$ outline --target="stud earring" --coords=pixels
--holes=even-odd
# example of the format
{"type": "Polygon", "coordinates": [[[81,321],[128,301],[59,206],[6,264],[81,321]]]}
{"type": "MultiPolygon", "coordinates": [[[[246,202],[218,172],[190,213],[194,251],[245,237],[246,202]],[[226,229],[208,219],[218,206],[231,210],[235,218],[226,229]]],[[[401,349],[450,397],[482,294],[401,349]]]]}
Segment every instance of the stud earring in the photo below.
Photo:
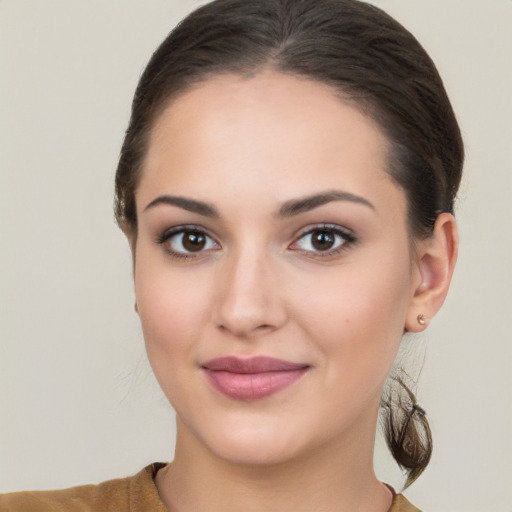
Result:
{"type": "Polygon", "coordinates": [[[418,324],[421,325],[425,325],[426,323],[426,319],[424,314],[418,314],[417,319],[418,324]]]}
{"type": "Polygon", "coordinates": [[[138,309],[137,302],[135,302],[134,305],[134,310],[137,314],[138,313],[138,309]]]}

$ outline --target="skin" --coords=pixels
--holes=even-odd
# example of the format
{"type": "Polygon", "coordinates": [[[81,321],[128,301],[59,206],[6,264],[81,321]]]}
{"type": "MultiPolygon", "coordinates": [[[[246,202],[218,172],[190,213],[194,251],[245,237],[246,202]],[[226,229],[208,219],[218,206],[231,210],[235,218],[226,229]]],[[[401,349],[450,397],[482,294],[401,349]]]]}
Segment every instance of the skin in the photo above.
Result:
{"type": "Polygon", "coordinates": [[[135,292],[149,359],[158,381],[177,414],[176,460],[157,474],[156,484],[168,510],[382,511],[389,509],[392,494],[374,477],[372,458],[376,421],[382,387],[397,352],[404,331],[420,331],[426,327],[415,320],[420,312],[430,320],[444,301],[456,257],[457,235],[452,215],[440,214],[431,239],[412,241],[407,224],[405,192],[387,175],[387,141],[377,124],[337,97],[327,85],[266,71],[249,79],[225,76],[209,80],[174,100],[155,122],[137,194],[138,232],[126,230],[134,252],[135,292]],[[264,399],[252,401],[232,400],[211,387],[201,367],[205,361],[228,354],[242,358],[264,355],[306,364],[310,369],[289,387],[264,399]],[[164,233],[182,225],[199,227],[208,237],[204,250],[186,253],[179,233],[162,243],[164,233]],[[279,216],[287,203],[331,191],[349,193],[307,210],[279,216]],[[321,251],[312,246],[310,230],[326,226],[350,232],[350,237],[335,234],[334,250],[321,251]],[[161,199],[164,195],[204,202],[216,210],[216,218],[188,210],[190,203],[170,204],[161,199]]]}

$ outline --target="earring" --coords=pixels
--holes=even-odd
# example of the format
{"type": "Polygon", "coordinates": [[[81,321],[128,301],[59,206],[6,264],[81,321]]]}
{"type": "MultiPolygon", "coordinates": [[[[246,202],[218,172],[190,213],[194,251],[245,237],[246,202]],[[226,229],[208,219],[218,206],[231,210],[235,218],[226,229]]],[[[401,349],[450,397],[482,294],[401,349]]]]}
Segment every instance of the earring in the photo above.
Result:
{"type": "Polygon", "coordinates": [[[424,314],[418,314],[417,317],[417,321],[419,325],[425,325],[426,323],[426,319],[424,314]]]}
{"type": "Polygon", "coordinates": [[[134,310],[137,314],[138,313],[138,309],[137,302],[135,302],[134,305],[134,310]]]}

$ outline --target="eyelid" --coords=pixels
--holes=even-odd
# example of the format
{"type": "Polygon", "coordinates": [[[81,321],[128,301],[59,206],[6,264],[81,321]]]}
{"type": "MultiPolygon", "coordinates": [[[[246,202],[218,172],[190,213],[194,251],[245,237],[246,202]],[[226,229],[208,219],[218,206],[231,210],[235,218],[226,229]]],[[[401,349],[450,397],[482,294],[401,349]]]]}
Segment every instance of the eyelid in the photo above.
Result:
{"type": "Polygon", "coordinates": [[[169,238],[174,235],[186,231],[195,231],[203,233],[212,239],[216,238],[210,234],[208,229],[196,224],[184,224],[171,227],[164,230],[161,234],[157,236],[155,241],[158,243],[161,243],[169,238]]]}
{"type": "MultiPolygon", "coordinates": [[[[156,237],[155,242],[160,245],[166,244],[173,236],[188,232],[196,232],[202,234],[209,239],[214,242],[217,247],[214,250],[221,247],[215,236],[214,236],[205,228],[199,225],[193,224],[187,224],[172,227],[164,230],[162,234],[156,237]]],[[[174,258],[179,259],[197,258],[212,250],[211,248],[194,252],[179,251],[173,250],[169,247],[164,247],[165,252],[174,258]]]]}
{"type": "Polygon", "coordinates": [[[312,257],[317,258],[326,258],[335,256],[344,251],[348,250],[350,246],[354,245],[358,241],[353,231],[348,228],[336,224],[322,223],[323,224],[311,225],[304,228],[296,235],[293,242],[288,246],[292,250],[299,251],[312,257]],[[337,247],[323,251],[319,250],[308,250],[300,248],[294,248],[293,246],[297,244],[304,237],[318,231],[330,231],[343,238],[344,242],[337,247]]]}
{"type": "Polygon", "coordinates": [[[296,238],[300,238],[300,237],[315,231],[324,230],[330,230],[335,231],[340,233],[344,236],[351,237],[355,237],[354,232],[350,229],[344,226],[338,224],[330,223],[319,223],[309,225],[301,229],[296,236],[296,238]]]}
{"type": "MultiPolygon", "coordinates": [[[[358,241],[354,233],[351,229],[336,224],[328,223],[321,223],[307,226],[301,229],[295,237],[292,243],[288,245],[288,249],[306,254],[314,258],[326,258],[335,256],[344,251],[358,241]],[[299,247],[295,247],[302,238],[318,231],[330,231],[343,239],[343,243],[336,247],[324,251],[303,249],[299,247]]],[[[172,237],[178,234],[187,232],[197,232],[202,234],[212,241],[216,246],[215,248],[202,249],[196,252],[179,251],[173,250],[169,247],[164,247],[165,252],[175,259],[199,258],[209,252],[220,249],[221,245],[215,236],[210,233],[208,229],[196,224],[186,224],[172,227],[164,230],[162,234],[156,237],[155,242],[160,245],[166,244],[172,237]]]]}
{"type": "Polygon", "coordinates": [[[314,232],[323,230],[328,231],[333,231],[339,234],[348,240],[355,241],[356,237],[354,233],[351,229],[345,227],[337,224],[327,223],[321,223],[317,224],[309,225],[301,229],[295,237],[295,241],[306,235],[314,232]]]}

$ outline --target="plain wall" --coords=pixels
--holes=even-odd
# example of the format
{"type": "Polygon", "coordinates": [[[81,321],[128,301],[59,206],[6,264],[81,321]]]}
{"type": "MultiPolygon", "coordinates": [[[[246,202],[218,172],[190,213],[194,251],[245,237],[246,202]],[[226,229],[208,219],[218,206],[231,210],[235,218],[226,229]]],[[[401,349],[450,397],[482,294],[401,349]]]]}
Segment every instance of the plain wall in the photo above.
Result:
{"type": "MultiPolygon", "coordinates": [[[[113,175],[135,85],[148,57],[174,24],[199,3],[191,0],[60,0],[0,0],[0,490],[57,488],[132,474],[151,461],[172,459],[174,424],[172,412],[154,380],[145,356],[141,331],[133,306],[130,253],[122,235],[114,224],[112,210],[113,175]]],[[[461,238],[460,257],[448,301],[421,341],[428,346],[418,396],[431,420],[435,445],[434,457],[426,473],[406,492],[411,501],[429,512],[511,512],[512,504],[509,487],[512,476],[511,348],[512,260],[512,2],[508,0],[374,0],[416,35],[439,66],[465,136],[467,158],[458,211],[461,238]]],[[[400,487],[399,474],[379,441],[376,457],[380,478],[400,487]]]]}

